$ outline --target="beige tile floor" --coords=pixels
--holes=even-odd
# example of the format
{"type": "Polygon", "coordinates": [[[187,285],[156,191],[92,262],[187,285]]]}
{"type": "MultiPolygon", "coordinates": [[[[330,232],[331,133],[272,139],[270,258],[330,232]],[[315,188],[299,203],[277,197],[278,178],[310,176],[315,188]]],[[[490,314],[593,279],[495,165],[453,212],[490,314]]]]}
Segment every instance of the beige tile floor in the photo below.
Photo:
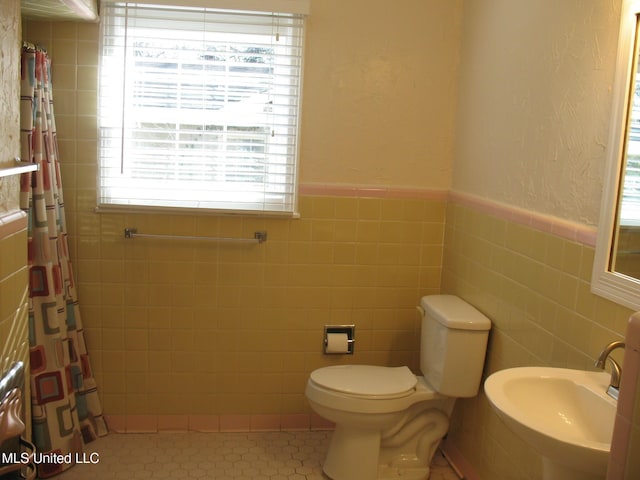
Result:
{"type": "MultiPolygon", "coordinates": [[[[98,460],[97,463],[78,464],[55,478],[63,480],[152,479],[279,480],[325,480],[321,465],[328,446],[331,432],[327,431],[299,432],[231,433],[200,433],[110,434],[87,446],[86,460],[98,460]],[[92,457],[89,452],[96,452],[92,457]]],[[[430,480],[460,480],[439,451],[434,458],[430,480]]]]}

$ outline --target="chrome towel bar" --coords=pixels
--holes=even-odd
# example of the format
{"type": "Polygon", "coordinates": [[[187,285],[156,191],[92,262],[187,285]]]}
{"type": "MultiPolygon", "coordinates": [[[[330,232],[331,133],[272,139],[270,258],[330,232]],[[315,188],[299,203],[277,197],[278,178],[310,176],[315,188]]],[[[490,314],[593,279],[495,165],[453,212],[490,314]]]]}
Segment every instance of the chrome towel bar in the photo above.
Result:
{"type": "Polygon", "coordinates": [[[203,241],[226,242],[258,244],[266,242],[267,238],[267,231],[258,231],[254,232],[254,238],[217,237],[185,236],[153,234],[146,234],[138,233],[137,228],[124,228],[124,236],[126,239],[141,238],[150,238],[170,240],[182,240],[203,241]]]}

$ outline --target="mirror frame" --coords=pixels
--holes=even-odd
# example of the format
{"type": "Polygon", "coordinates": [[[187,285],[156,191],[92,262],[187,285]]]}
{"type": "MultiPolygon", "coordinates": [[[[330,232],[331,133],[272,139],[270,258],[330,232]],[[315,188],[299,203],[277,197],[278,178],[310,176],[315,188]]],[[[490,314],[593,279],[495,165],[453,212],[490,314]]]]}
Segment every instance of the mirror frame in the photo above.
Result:
{"type": "Polygon", "coordinates": [[[618,202],[620,194],[621,174],[625,144],[630,91],[633,72],[636,68],[636,40],[637,30],[640,26],[639,18],[640,12],[640,0],[623,0],[619,33],[616,66],[612,95],[611,121],[606,152],[606,163],[600,216],[591,283],[591,292],[635,310],[640,310],[640,280],[611,270],[611,256],[615,249],[615,237],[614,232],[618,210],[618,202]]]}

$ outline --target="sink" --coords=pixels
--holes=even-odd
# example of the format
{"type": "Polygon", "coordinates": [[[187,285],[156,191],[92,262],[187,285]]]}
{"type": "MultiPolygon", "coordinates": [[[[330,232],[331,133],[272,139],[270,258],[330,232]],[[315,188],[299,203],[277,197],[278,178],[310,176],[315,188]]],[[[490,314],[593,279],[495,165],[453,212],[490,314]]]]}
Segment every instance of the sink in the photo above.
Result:
{"type": "Polygon", "coordinates": [[[509,428],[542,455],[544,480],[605,479],[616,411],[617,402],[606,394],[611,375],[603,371],[590,371],[545,367],[520,367],[499,371],[489,376],[484,385],[485,392],[492,407],[509,428]]]}

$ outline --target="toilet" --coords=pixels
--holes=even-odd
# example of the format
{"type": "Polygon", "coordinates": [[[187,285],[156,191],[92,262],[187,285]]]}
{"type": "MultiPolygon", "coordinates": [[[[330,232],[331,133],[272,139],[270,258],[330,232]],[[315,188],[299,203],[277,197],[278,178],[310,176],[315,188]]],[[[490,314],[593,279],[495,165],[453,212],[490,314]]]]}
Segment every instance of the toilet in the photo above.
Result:
{"type": "Polygon", "coordinates": [[[312,372],[308,380],[305,393],[312,409],[322,417],[335,423],[335,427],[323,468],[324,473],[334,480],[363,480],[384,479],[423,480],[429,477],[431,460],[441,440],[448,430],[450,417],[456,398],[477,396],[483,370],[487,341],[491,323],[487,317],[459,297],[451,295],[432,295],[421,298],[422,312],[420,366],[423,376],[416,376],[406,366],[392,367],[365,365],[339,365],[320,368],[312,372]]]}

